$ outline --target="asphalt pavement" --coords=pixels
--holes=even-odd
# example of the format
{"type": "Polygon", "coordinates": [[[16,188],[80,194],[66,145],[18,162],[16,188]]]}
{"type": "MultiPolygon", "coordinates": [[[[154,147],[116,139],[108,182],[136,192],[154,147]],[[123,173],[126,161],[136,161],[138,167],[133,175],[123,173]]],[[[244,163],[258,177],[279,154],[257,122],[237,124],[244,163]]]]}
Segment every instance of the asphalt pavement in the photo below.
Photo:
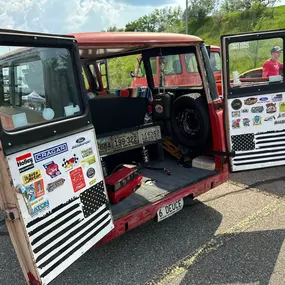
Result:
{"type": "MultiPolygon", "coordinates": [[[[160,223],[153,221],[147,223],[108,243],[88,252],[51,283],[53,285],[70,284],[115,285],[154,284],[205,285],[209,284],[216,285],[285,285],[285,191],[284,187],[285,173],[285,166],[266,169],[237,173],[231,175],[230,181],[199,197],[199,201],[190,207],[185,207],[182,211],[160,223]]],[[[21,271],[5,227],[0,227],[0,285],[25,284],[21,271]]]]}

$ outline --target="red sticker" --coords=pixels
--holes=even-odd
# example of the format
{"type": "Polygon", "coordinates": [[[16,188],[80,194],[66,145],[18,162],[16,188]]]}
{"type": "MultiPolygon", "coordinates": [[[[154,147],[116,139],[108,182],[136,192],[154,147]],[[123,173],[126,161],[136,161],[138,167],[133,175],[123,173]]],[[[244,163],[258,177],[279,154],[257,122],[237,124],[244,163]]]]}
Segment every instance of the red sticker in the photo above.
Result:
{"type": "Polygon", "coordinates": [[[70,170],[70,175],[74,191],[75,192],[76,192],[86,187],[86,185],[83,172],[81,167],[75,169],[71,171],[70,170]]]}
{"type": "Polygon", "coordinates": [[[42,178],[41,180],[34,182],[35,191],[35,195],[37,199],[38,198],[44,195],[44,183],[42,178]]]}

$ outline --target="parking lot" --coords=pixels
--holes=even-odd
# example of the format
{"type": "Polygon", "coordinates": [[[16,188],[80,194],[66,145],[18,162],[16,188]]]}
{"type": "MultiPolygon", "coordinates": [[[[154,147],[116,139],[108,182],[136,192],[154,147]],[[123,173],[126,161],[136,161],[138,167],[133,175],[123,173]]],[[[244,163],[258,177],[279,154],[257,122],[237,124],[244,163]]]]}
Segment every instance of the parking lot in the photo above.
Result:
{"type": "MultiPolygon", "coordinates": [[[[285,284],[285,247],[284,243],[285,233],[285,195],[284,182],[285,178],[284,167],[272,168],[233,174],[230,181],[203,195],[199,199],[193,206],[187,207],[172,217],[160,223],[153,221],[146,224],[99,248],[92,249],[55,280],[51,283],[54,285],[65,284],[160,284],[181,284],[250,285],[285,284]]],[[[20,268],[5,228],[0,229],[0,285],[25,284],[20,268]]]]}

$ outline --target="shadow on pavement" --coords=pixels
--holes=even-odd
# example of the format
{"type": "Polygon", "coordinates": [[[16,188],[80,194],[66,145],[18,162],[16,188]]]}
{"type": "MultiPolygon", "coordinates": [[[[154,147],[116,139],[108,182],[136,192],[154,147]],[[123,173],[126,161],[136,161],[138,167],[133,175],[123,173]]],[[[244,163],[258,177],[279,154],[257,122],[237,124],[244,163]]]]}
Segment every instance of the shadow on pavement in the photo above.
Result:
{"type": "MultiPolygon", "coordinates": [[[[174,284],[187,285],[200,285],[217,284],[221,285],[226,284],[251,284],[268,285],[271,277],[282,245],[284,240],[285,234],[285,230],[273,230],[269,231],[261,231],[242,233],[236,235],[233,239],[226,241],[224,245],[203,258],[199,262],[191,267],[180,282],[174,284]]],[[[220,237],[224,239],[231,238],[230,235],[223,235],[220,237]]],[[[284,284],[284,280],[280,280],[280,282],[273,284],[284,284]]]]}
{"type": "Polygon", "coordinates": [[[52,283],[53,285],[60,284],[90,284],[95,285],[114,284],[119,285],[136,284],[144,284],[159,272],[163,272],[166,267],[169,267],[192,252],[197,248],[212,238],[220,224],[222,219],[222,215],[212,208],[201,203],[191,207],[187,207],[172,217],[160,223],[153,221],[139,227],[117,239],[96,249],[92,249],[68,269],[52,283]]]}

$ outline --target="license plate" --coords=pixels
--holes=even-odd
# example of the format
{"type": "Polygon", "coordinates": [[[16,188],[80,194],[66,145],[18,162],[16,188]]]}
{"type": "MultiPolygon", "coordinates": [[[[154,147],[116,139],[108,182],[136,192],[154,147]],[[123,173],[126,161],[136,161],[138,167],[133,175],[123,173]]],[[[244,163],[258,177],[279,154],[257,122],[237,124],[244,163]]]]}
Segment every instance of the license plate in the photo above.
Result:
{"type": "Polygon", "coordinates": [[[132,132],[119,135],[115,136],[113,136],[113,144],[114,150],[121,149],[129,147],[138,145],[139,141],[138,140],[138,132],[136,131],[134,132],[132,132]]]}
{"type": "Polygon", "coordinates": [[[142,129],[138,131],[139,136],[139,140],[140,144],[142,144],[146,142],[156,141],[161,139],[161,131],[159,126],[154,126],[156,127],[153,127],[142,129]]]}
{"type": "Polygon", "coordinates": [[[182,209],[184,204],[183,199],[180,199],[173,202],[161,208],[157,211],[158,222],[159,222],[171,216],[176,213],[182,209]]]}
{"type": "Polygon", "coordinates": [[[108,153],[113,151],[112,142],[112,137],[105,137],[107,138],[102,138],[97,140],[98,148],[99,148],[99,152],[101,155],[104,154],[108,153]]]}

